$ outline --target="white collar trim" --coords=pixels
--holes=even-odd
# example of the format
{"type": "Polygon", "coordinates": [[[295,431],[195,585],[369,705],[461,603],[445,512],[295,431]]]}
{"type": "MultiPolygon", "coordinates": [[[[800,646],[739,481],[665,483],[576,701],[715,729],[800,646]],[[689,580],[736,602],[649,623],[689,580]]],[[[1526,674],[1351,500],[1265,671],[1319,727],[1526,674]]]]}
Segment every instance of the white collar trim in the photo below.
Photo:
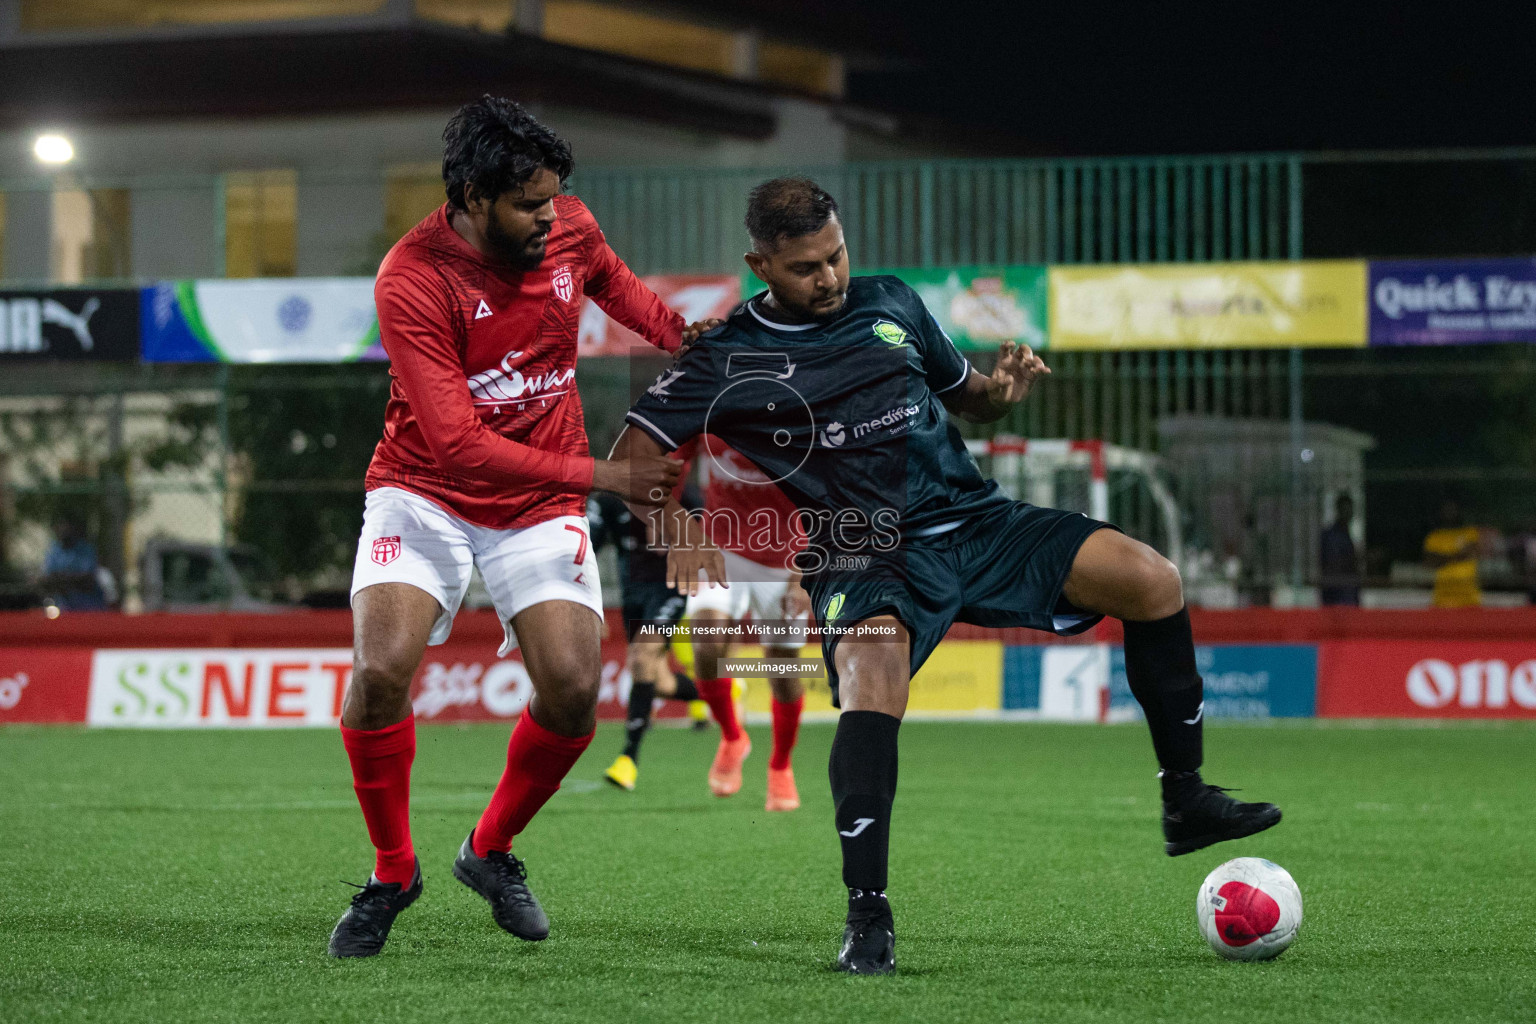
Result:
{"type": "Polygon", "coordinates": [[[814,329],[822,325],[816,323],[800,324],[783,324],[768,320],[757,311],[754,301],[749,300],[746,305],[749,313],[766,326],[776,330],[792,332],[799,332],[814,329]]]}

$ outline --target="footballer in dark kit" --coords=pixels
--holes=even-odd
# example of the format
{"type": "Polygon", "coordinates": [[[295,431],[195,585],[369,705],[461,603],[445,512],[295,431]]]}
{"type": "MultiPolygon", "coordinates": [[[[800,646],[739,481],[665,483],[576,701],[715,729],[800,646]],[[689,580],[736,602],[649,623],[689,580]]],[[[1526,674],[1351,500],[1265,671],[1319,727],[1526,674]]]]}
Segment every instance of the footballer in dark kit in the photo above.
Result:
{"type": "MultiPolygon", "coordinates": [[[[1127,681],[1146,715],[1161,773],[1165,850],[1173,856],[1264,830],[1281,820],[1278,807],[1239,802],[1202,780],[1203,687],[1177,569],[1156,551],[1103,522],[1010,499],[981,474],[949,416],[991,423],[1025,398],[1050,370],[1028,347],[1003,342],[990,375],[977,371],[952,343],[913,290],[895,277],[853,277],[835,200],[807,178],[780,178],[754,188],[748,205],[749,267],[769,289],[739,306],[724,325],[703,335],[635,403],[612,457],[671,452],[706,431],[722,439],[761,469],[798,505],[810,542],[799,562],[819,625],[833,695],[842,709],[830,759],[830,776],[850,903],[837,967],[856,974],[894,970],[894,922],[886,892],[888,839],[897,778],[897,737],[911,679],[955,621],[993,627],[1020,626],[1070,635],[1108,615],[1124,620],[1127,681]]],[[[723,578],[722,559],[685,510],[668,506],[669,577],[688,590],[723,578]]]]}

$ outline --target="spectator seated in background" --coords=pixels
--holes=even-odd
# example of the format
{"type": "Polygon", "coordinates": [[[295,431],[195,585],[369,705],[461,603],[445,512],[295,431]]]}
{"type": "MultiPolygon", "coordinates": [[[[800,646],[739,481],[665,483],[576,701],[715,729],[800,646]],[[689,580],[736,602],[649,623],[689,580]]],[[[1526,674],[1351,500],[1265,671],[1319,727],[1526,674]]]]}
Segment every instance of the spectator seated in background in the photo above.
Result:
{"type": "Polygon", "coordinates": [[[95,546],[87,537],[84,523],[76,517],[63,517],[55,523],[55,539],[50,545],[45,555],[39,589],[58,607],[65,610],[106,610],[109,606],[109,597],[105,583],[110,583],[110,576],[100,567],[95,546]]]}
{"type": "Polygon", "coordinates": [[[1465,525],[1459,505],[1455,501],[1447,500],[1441,505],[1438,527],[1430,531],[1424,542],[1425,564],[1435,570],[1432,604],[1436,607],[1447,608],[1480,606],[1482,597],[1478,583],[1477,564],[1480,536],[1478,528],[1465,525]]]}
{"type": "Polygon", "coordinates": [[[1337,496],[1335,507],[1336,516],[1334,522],[1322,532],[1320,540],[1320,601],[1322,605],[1359,605],[1361,601],[1361,575],[1356,551],[1350,528],[1354,514],[1354,501],[1346,491],[1337,496]]]}

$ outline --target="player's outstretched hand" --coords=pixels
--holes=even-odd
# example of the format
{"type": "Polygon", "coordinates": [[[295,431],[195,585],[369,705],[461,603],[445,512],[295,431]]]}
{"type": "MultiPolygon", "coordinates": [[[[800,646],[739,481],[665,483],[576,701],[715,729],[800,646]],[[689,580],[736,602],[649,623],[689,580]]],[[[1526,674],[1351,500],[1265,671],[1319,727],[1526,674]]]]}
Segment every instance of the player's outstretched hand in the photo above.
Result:
{"type": "Polygon", "coordinates": [[[680,595],[694,596],[707,586],[719,585],[728,588],[723,559],[720,550],[703,535],[701,530],[689,529],[686,543],[669,547],[667,559],[667,581],[680,595]],[[701,582],[700,575],[701,570],[706,578],[701,582]]]}
{"type": "Polygon", "coordinates": [[[1026,397],[1037,379],[1052,372],[1041,358],[1027,345],[1018,345],[1012,341],[1004,341],[1000,347],[998,359],[987,384],[989,398],[995,403],[1018,403],[1026,397]]]}
{"type": "Polygon", "coordinates": [[[613,492],[629,503],[650,506],[665,506],[678,481],[684,464],[680,461],[661,456],[636,455],[627,459],[594,461],[592,489],[613,492]]]}

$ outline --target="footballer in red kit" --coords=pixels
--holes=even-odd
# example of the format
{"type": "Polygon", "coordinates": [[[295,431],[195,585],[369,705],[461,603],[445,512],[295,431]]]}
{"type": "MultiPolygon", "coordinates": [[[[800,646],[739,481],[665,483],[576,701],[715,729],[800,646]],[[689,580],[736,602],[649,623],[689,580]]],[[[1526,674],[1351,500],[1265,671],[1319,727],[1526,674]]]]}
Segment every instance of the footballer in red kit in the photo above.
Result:
{"type": "MultiPolygon", "coordinates": [[[[808,638],[809,602],[792,562],[806,544],[797,508],[761,470],[718,438],[705,434],[673,454],[697,462],[705,505],[700,521],[711,542],[721,549],[731,587],[705,588],[688,597],[680,612],[692,626],[714,624],[724,629],[750,619],[769,659],[796,658],[808,638]]],[[[733,680],[719,664],[728,655],[729,641],[690,629],[697,680],[690,680],[690,690],[706,702],[721,728],[721,740],[708,774],[708,786],[717,797],[728,797],[740,792],[742,764],[751,751],[751,742],[737,716],[733,680]]],[[[800,805],[791,763],[804,703],[804,684],[798,676],[770,676],[773,746],[768,768],[767,811],[791,811],[800,805]]],[[[645,685],[633,674],[624,749],[604,774],[608,781],[628,791],[637,787],[639,742],[649,725],[653,696],[684,699],[655,669],[647,669],[645,685]],[[651,681],[660,677],[663,688],[651,681]]]]}
{"type": "MultiPolygon", "coordinates": [[[[738,623],[750,618],[768,659],[794,659],[807,641],[809,602],[794,566],[794,556],[806,546],[797,508],[764,472],[714,435],[704,435],[705,455],[698,460],[704,483],[706,533],[721,550],[731,588],[705,587],[689,597],[684,615],[696,625],[738,623]]],[[[804,703],[803,681],[797,675],[771,675],[773,748],[768,764],[766,811],[790,811],[800,807],[791,761],[804,703]]],[[[731,796],[740,790],[742,763],[752,747],[744,731],[733,743],[722,719],[722,739],[707,779],[715,796],[731,796]]],[[[700,694],[708,693],[711,677],[728,654],[729,644],[719,632],[694,640],[695,666],[700,694]]]]}
{"type": "Polygon", "coordinates": [[[381,951],[396,917],[422,893],[422,876],[409,828],[409,779],[416,743],[409,685],[428,645],[444,642],[477,565],[506,631],[502,654],[520,645],[535,694],[513,731],[501,780],[451,866],[455,877],[488,901],[496,924],[527,941],[546,938],[550,927],[511,843],[548,799],[591,740],[600,675],[602,588],[584,514],[589,491],[610,491],[637,505],[659,505],[671,494],[682,464],[665,456],[613,461],[590,458],[575,377],[578,319],[584,297],[661,349],[672,351],[699,332],[666,307],[612,252],[587,207],[562,191],[573,164],[569,146],[515,103],[487,96],[458,110],[445,129],[443,173],[448,202],[396,243],[381,265],[374,289],[382,343],[390,359],[392,380],[384,433],[367,473],[365,511],[352,584],[355,665],[343,704],[341,731],[375,858],[375,869],[333,931],[328,951],[338,957],[372,956],[381,951]]]}

